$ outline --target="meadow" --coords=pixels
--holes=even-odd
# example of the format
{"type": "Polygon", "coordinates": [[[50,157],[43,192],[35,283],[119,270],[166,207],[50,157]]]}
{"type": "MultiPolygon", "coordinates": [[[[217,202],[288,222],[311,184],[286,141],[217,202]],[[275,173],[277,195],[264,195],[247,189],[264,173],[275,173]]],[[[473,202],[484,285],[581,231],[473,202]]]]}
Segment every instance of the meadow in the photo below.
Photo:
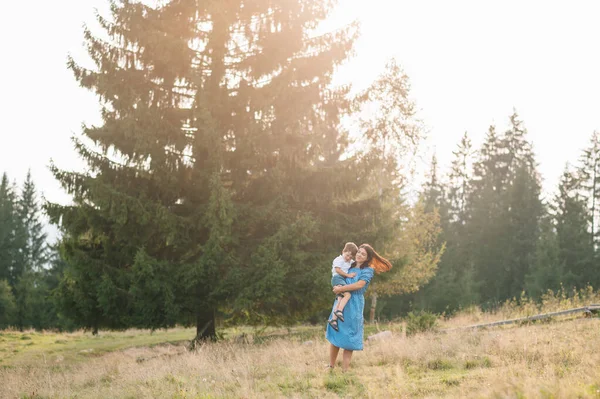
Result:
{"type": "MultiPolygon", "coordinates": [[[[344,374],[339,367],[331,371],[327,370],[328,344],[324,338],[324,326],[298,326],[291,328],[252,329],[248,327],[225,328],[222,341],[203,345],[191,353],[185,349],[195,330],[182,328],[157,331],[130,330],[121,332],[101,332],[97,337],[85,332],[68,333],[0,331],[0,398],[335,398],[339,397],[366,398],[600,398],[600,318],[574,315],[533,323],[473,330],[458,327],[504,318],[524,316],[540,311],[532,302],[509,303],[493,314],[470,309],[448,319],[440,318],[434,330],[407,335],[407,320],[366,326],[365,337],[384,330],[393,332],[388,339],[367,341],[364,351],[355,353],[350,371],[344,374]]],[[[555,299],[544,304],[541,310],[550,311],[572,307],[597,298],[586,298],[579,301],[555,299]]]]}

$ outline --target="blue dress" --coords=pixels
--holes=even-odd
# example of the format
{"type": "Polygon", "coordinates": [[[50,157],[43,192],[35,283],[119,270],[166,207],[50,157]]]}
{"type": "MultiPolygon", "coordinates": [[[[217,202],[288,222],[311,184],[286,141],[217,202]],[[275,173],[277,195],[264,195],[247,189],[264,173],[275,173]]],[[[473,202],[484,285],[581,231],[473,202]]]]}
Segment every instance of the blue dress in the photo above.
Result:
{"type": "MultiPolygon", "coordinates": [[[[348,350],[363,350],[363,330],[364,320],[363,316],[364,306],[364,295],[374,274],[374,270],[369,267],[362,269],[352,267],[347,273],[356,273],[355,277],[346,279],[347,284],[352,284],[360,280],[366,281],[365,286],[359,290],[354,291],[350,291],[351,297],[344,309],[344,322],[338,321],[338,325],[339,331],[336,331],[327,323],[326,338],[334,346],[348,350]]],[[[337,305],[337,299],[335,300],[329,319],[331,319],[334,310],[337,305]]]]}

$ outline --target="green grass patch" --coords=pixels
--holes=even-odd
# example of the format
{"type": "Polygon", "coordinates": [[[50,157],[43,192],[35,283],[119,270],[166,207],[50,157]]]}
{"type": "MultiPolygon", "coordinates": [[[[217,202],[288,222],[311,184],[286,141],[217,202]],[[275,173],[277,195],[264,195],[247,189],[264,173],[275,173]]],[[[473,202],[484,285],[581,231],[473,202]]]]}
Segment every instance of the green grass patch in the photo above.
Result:
{"type": "Polygon", "coordinates": [[[472,359],[466,360],[464,364],[464,368],[467,370],[479,368],[488,368],[492,367],[492,362],[487,356],[480,359],[472,359]]]}
{"type": "Polygon", "coordinates": [[[431,370],[450,370],[454,368],[454,366],[452,362],[446,359],[442,359],[438,358],[438,359],[431,360],[427,362],[427,368],[431,370]]]}
{"type": "Polygon", "coordinates": [[[137,332],[133,340],[131,331],[121,332],[101,333],[95,336],[90,333],[77,332],[72,334],[62,333],[32,333],[6,332],[2,333],[3,340],[0,345],[4,365],[17,365],[22,366],[29,365],[42,367],[43,363],[57,361],[69,363],[82,361],[91,356],[97,356],[110,352],[133,347],[149,347],[166,344],[179,344],[193,338],[195,334],[195,329],[176,328],[168,330],[149,331],[145,330],[137,332]]]}
{"type": "MultiPolygon", "coordinates": [[[[258,330],[253,333],[246,334],[252,336],[252,340],[253,344],[267,344],[280,339],[290,340],[299,342],[303,342],[316,339],[323,336],[324,327],[320,326],[319,327],[311,326],[299,326],[301,327],[266,330],[258,330]]],[[[226,338],[231,335],[227,334],[226,338]]]]}
{"type": "Polygon", "coordinates": [[[331,373],[325,378],[324,385],[326,389],[335,393],[339,395],[339,396],[346,395],[349,387],[351,383],[351,379],[344,375],[340,375],[335,373],[331,373]]]}
{"type": "Polygon", "coordinates": [[[298,393],[306,395],[313,387],[310,379],[306,378],[298,378],[294,379],[291,377],[287,377],[284,381],[277,384],[278,387],[282,394],[286,396],[290,396],[293,394],[298,393]]]}
{"type": "Polygon", "coordinates": [[[458,378],[447,377],[443,377],[441,380],[442,383],[449,387],[456,386],[460,385],[460,379],[458,378]]]}
{"type": "Polygon", "coordinates": [[[333,392],[339,396],[346,397],[352,397],[361,398],[365,396],[365,388],[363,384],[358,381],[358,377],[352,374],[346,373],[341,374],[337,372],[330,372],[325,379],[324,385],[327,390],[333,392]]]}
{"type": "Polygon", "coordinates": [[[596,383],[598,384],[593,384],[588,387],[586,393],[591,396],[589,397],[596,398],[600,398],[600,383],[596,383]]]}

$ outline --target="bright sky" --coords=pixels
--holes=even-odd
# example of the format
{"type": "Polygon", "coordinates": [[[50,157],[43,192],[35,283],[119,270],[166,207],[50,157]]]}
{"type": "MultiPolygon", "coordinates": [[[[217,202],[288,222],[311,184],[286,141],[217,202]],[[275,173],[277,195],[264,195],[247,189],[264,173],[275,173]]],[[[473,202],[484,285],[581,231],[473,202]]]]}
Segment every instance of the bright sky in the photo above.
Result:
{"type": "MultiPolygon", "coordinates": [[[[356,57],[344,71],[343,78],[360,86],[366,86],[383,67],[388,58],[395,56],[411,79],[414,98],[429,132],[420,164],[424,169],[432,151],[436,152],[442,168],[449,166],[453,150],[464,132],[468,131],[477,149],[490,124],[496,124],[499,130],[505,130],[514,106],[519,112],[533,142],[544,181],[544,192],[553,193],[566,161],[575,162],[594,130],[600,128],[600,60],[597,18],[600,13],[600,3],[596,1],[461,1],[341,0],[335,21],[343,21],[359,18],[362,23],[362,36],[356,47],[356,57]]],[[[38,188],[49,200],[64,202],[68,200],[47,169],[51,157],[61,168],[72,169],[82,168],[70,142],[70,136],[79,133],[82,122],[93,123],[98,121],[98,101],[92,94],[80,88],[66,67],[66,58],[69,53],[79,60],[85,60],[82,31],[82,23],[93,21],[94,9],[107,10],[107,0],[61,0],[60,4],[44,0],[6,2],[0,15],[0,39],[2,54],[0,65],[0,105],[3,111],[0,120],[0,171],[21,182],[30,168],[38,188]]]]}

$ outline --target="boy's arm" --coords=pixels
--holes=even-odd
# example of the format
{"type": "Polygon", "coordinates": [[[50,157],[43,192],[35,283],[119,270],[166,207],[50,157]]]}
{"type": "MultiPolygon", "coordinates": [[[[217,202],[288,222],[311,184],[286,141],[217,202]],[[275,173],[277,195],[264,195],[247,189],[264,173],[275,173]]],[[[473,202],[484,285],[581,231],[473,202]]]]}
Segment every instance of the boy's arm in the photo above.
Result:
{"type": "Polygon", "coordinates": [[[345,272],[339,267],[335,267],[335,271],[340,275],[345,278],[352,277],[356,276],[355,275],[355,273],[351,273],[351,274],[345,272]]]}

